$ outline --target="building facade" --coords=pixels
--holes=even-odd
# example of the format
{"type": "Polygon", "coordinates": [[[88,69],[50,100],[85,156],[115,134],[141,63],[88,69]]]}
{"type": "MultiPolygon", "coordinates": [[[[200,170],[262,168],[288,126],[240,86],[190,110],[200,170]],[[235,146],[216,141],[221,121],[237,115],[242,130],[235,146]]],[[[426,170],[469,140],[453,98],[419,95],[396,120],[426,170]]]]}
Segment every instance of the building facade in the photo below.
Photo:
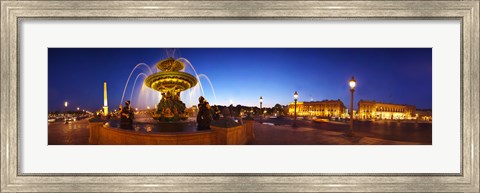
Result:
{"type": "Polygon", "coordinates": [[[432,110],[430,109],[417,109],[416,112],[417,117],[419,120],[428,121],[432,121],[432,110]]]}
{"type": "MultiPolygon", "coordinates": [[[[342,101],[338,100],[323,100],[323,101],[301,102],[297,102],[297,109],[296,107],[297,116],[308,116],[329,117],[340,117],[344,118],[344,117],[349,115],[347,115],[347,111],[342,101]]],[[[293,102],[289,104],[288,109],[289,115],[294,115],[295,103],[293,102]]]]}
{"type": "Polygon", "coordinates": [[[393,104],[389,103],[385,103],[374,101],[360,100],[358,104],[358,110],[355,118],[362,119],[416,119],[416,107],[411,105],[393,104]]]}

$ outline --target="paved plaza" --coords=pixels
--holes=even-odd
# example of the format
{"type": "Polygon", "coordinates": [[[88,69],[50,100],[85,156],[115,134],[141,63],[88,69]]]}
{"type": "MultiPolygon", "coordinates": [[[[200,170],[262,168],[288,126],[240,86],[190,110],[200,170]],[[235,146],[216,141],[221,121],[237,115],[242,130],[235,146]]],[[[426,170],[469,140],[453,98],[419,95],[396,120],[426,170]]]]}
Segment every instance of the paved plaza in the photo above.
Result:
{"type": "Polygon", "coordinates": [[[278,144],[292,145],[309,144],[348,145],[355,144],[432,144],[432,123],[389,121],[383,120],[374,122],[370,121],[355,121],[354,126],[355,137],[348,137],[344,135],[348,131],[349,127],[347,122],[338,121],[322,122],[317,122],[309,120],[297,120],[297,127],[292,127],[294,121],[290,119],[264,119],[262,124],[256,122],[255,127],[255,133],[256,137],[255,144],[269,144],[273,145],[278,144]]]}
{"type": "Polygon", "coordinates": [[[390,140],[372,137],[363,134],[361,135],[357,133],[354,137],[348,137],[342,130],[332,131],[325,129],[319,129],[303,126],[293,127],[289,125],[272,126],[272,125],[256,123],[255,126],[255,140],[253,144],[258,145],[414,145],[425,144],[421,142],[403,141],[390,140]]]}
{"type": "Polygon", "coordinates": [[[88,120],[84,119],[82,120],[76,121],[69,124],[64,124],[63,122],[59,122],[49,123],[48,128],[48,144],[51,145],[88,145],[89,129],[88,120]]]}
{"type": "MultiPolygon", "coordinates": [[[[321,123],[308,120],[297,120],[298,127],[292,127],[293,120],[289,119],[264,119],[261,121],[256,119],[254,129],[255,139],[251,145],[408,145],[431,144],[431,123],[410,123],[388,122],[355,122],[356,128],[354,137],[346,137],[345,132],[350,127],[345,123],[339,122],[321,123]]],[[[87,120],[82,120],[67,124],[61,122],[49,123],[48,140],[49,145],[87,145],[89,136],[89,126],[87,120]]]]}

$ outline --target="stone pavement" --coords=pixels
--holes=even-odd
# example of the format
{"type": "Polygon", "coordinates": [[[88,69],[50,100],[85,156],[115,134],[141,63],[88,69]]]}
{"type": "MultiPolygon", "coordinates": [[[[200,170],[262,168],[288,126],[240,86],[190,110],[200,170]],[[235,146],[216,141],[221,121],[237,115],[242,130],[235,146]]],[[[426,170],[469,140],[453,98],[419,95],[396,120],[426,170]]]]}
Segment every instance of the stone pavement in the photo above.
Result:
{"type": "Polygon", "coordinates": [[[84,119],[82,120],[76,121],[69,124],[65,124],[61,122],[48,123],[48,145],[88,145],[89,131],[88,120],[84,119]]]}
{"type": "Polygon", "coordinates": [[[348,137],[345,135],[345,131],[331,131],[299,126],[300,127],[293,127],[290,125],[277,125],[275,126],[256,122],[254,128],[256,138],[252,145],[418,145],[421,143],[388,140],[369,137],[356,136],[354,137],[348,137]]]}
{"type": "MultiPolygon", "coordinates": [[[[337,131],[318,129],[306,126],[300,126],[295,128],[290,125],[275,125],[262,124],[256,121],[254,126],[255,140],[251,145],[416,145],[421,143],[388,140],[370,137],[361,137],[363,136],[349,137],[345,136],[344,131],[340,129],[337,131]]],[[[64,124],[63,122],[49,123],[48,128],[48,145],[87,145],[89,136],[89,128],[87,120],[81,120],[68,124],[64,124]]]]}

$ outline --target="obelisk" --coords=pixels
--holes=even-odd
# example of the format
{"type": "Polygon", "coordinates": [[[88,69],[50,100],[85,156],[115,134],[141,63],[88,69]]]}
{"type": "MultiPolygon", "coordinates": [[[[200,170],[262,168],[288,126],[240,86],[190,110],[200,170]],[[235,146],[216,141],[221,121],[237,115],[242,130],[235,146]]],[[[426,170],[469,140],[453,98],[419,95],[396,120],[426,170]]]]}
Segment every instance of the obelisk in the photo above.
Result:
{"type": "Polygon", "coordinates": [[[107,95],[107,84],[105,80],[104,82],[104,103],[103,110],[104,116],[107,116],[108,114],[108,110],[107,95]]]}

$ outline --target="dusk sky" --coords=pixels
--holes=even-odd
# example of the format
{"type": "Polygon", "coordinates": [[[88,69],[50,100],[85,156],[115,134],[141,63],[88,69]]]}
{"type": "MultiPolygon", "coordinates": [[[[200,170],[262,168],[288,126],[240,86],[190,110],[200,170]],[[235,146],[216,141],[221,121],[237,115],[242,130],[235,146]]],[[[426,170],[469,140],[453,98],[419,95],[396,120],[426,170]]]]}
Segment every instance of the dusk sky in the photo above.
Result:
{"type": "MultiPolygon", "coordinates": [[[[278,103],[284,105],[293,102],[293,94],[296,90],[299,94],[299,101],[335,100],[340,99],[349,108],[350,95],[348,82],[353,75],[357,81],[354,106],[355,110],[360,99],[392,103],[413,105],[421,109],[430,109],[432,105],[432,48],[304,48],[182,48],[173,50],[160,48],[48,48],[48,111],[64,110],[63,101],[69,101],[69,110],[73,110],[77,107],[91,111],[99,110],[103,105],[103,81],[107,81],[109,109],[117,108],[120,102],[126,81],[133,68],[139,63],[145,63],[152,67],[159,61],[171,55],[188,59],[198,74],[205,74],[210,79],[216,94],[216,100],[205,78],[200,79],[204,89],[204,96],[211,104],[259,106],[259,96],[263,96],[263,107],[271,107],[278,103]]],[[[139,72],[147,73],[146,68],[138,68],[133,74],[127,89],[125,100],[129,99],[133,83],[139,72]]],[[[144,104],[135,103],[145,97],[134,95],[131,106],[143,108],[144,104]]],[[[142,87],[144,76],[140,76],[136,85],[137,90],[142,87]]],[[[149,99],[147,103],[153,107],[158,101],[149,99]]],[[[181,99],[189,105],[188,100],[181,99]]],[[[190,68],[186,72],[192,72],[190,68]]]]}

